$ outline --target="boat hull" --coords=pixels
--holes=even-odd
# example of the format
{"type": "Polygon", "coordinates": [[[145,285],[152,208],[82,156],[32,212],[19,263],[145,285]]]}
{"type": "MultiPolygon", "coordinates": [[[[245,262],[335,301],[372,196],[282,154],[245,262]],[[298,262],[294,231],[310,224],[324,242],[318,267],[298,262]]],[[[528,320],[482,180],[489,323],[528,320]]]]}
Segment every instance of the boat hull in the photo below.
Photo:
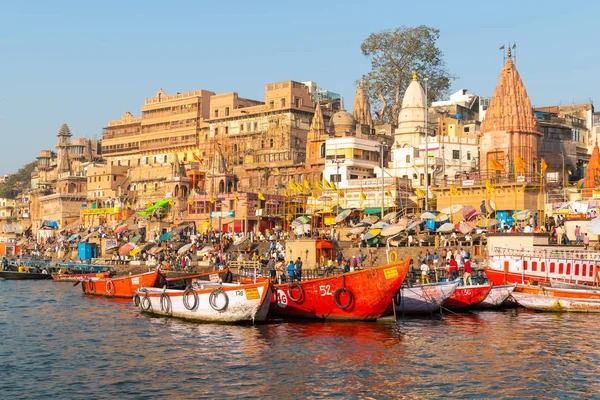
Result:
{"type": "Polygon", "coordinates": [[[512,293],[512,295],[518,304],[528,309],[547,312],[570,312],[593,313],[600,313],[600,299],[587,299],[567,298],[557,297],[546,294],[512,293]]]}
{"type": "Polygon", "coordinates": [[[493,286],[490,291],[486,298],[480,303],[475,306],[477,308],[495,308],[500,307],[509,299],[511,294],[516,288],[516,283],[511,285],[493,286]]]}
{"type": "Polygon", "coordinates": [[[465,310],[475,306],[482,302],[488,295],[492,287],[491,283],[486,285],[481,285],[459,286],[442,305],[442,307],[455,311],[465,310]]]}
{"type": "Polygon", "coordinates": [[[108,297],[127,298],[132,298],[136,290],[143,287],[161,287],[166,284],[166,280],[158,268],[154,271],[142,274],[114,278],[100,279],[90,279],[82,281],[82,291],[86,294],[108,297]]]}
{"type": "Polygon", "coordinates": [[[254,284],[221,284],[208,282],[186,290],[161,289],[157,288],[142,288],[137,290],[134,299],[134,303],[142,312],[154,315],[166,316],[201,322],[232,323],[252,323],[264,320],[267,316],[269,308],[269,300],[271,296],[271,286],[268,280],[254,284]]]}
{"type": "Polygon", "coordinates": [[[271,297],[271,303],[270,314],[279,317],[325,320],[374,320],[392,311],[392,299],[400,288],[406,276],[410,259],[400,262],[363,270],[329,277],[306,280],[297,283],[276,285],[276,290],[271,297]]]}
{"type": "Polygon", "coordinates": [[[596,290],[596,291],[600,290],[600,287],[596,286],[586,285],[568,282],[557,280],[551,279],[550,282],[551,287],[557,289],[564,289],[587,290],[592,291],[596,290]]]}
{"type": "Polygon", "coordinates": [[[112,272],[104,272],[100,273],[96,273],[74,274],[51,274],[53,280],[61,282],[75,282],[90,279],[94,280],[97,279],[105,279],[111,277],[112,272]]]}
{"type": "Polygon", "coordinates": [[[27,272],[5,271],[0,271],[0,280],[41,280],[52,279],[52,276],[50,274],[32,273],[27,272]]]}
{"type": "Polygon", "coordinates": [[[394,301],[396,313],[406,315],[426,315],[437,312],[445,300],[449,298],[458,286],[458,280],[451,282],[428,284],[410,287],[403,286],[400,290],[400,296],[396,296],[394,301]]]}
{"type": "Polygon", "coordinates": [[[562,289],[543,286],[535,285],[517,285],[514,293],[521,293],[535,295],[542,295],[559,298],[595,300],[600,300],[600,290],[588,290],[566,289],[562,289]]]}

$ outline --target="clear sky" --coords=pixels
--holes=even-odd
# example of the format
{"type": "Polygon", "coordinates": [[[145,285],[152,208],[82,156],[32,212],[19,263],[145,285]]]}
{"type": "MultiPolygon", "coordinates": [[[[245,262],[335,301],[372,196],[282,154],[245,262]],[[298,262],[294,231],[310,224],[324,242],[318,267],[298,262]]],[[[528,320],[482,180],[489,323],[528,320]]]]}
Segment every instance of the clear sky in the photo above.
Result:
{"type": "Polygon", "coordinates": [[[126,110],[139,117],[144,98],[153,97],[161,86],[168,94],[203,89],[219,93],[235,91],[243,97],[264,100],[264,84],[281,80],[316,81],[322,87],[341,94],[351,105],[355,90],[354,82],[369,69],[369,62],[360,53],[360,44],[370,33],[402,26],[428,25],[442,30],[439,45],[443,51],[450,72],[457,76],[452,89],[466,88],[480,96],[492,96],[502,64],[501,45],[509,41],[517,43],[517,65],[534,106],[588,101],[598,97],[600,84],[597,74],[600,58],[597,46],[597,20],[600,10],[599,1],[485,1],[460,3],[444,1],[332,1],[205,1],[56,1],[38,0],[18,1],[0,0],[0,173],[11,173],[37,156],[40,150],[53,148],[60,125],[66,121],[75,137],[100,138],[102,129],[109,120],[119,119],[126,110]]]}

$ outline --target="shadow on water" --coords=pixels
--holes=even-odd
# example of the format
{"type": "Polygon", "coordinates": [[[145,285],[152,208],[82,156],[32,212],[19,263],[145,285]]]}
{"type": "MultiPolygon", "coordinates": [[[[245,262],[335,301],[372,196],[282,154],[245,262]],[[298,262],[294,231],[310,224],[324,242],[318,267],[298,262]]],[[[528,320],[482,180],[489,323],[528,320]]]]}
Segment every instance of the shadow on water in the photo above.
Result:
{"type": "Polygon", "coordinates": [[[377,322],[360,323],[297,322],[242,326],[199,324],[172,319],[140,316],[129,300],[118,301],[81,295],[81,290],[63,282],[0,282],[0,365],[4,366],[0,379],[0,391],[4,398],[208,398],[221,397],[244,398],[402,398],[583,397],[600,392],[596,368],[600,361],[600,340],[595,333],[600,319],[597,315],[540,314],[514,309],[499,312],[485,311],[432,318],[385,318],[377,322]]]}

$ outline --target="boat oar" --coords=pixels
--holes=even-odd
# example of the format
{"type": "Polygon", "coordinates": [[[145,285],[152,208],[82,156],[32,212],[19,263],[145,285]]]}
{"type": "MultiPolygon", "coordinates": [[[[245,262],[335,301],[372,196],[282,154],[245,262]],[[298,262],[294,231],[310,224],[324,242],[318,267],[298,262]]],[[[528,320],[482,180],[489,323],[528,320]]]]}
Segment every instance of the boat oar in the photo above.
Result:
{"type": "Polygon", "coordinates": [[[74,287],[80,284],[81,282],[81,280],[76,281],[73,285],[73,287],[74,287]]]}

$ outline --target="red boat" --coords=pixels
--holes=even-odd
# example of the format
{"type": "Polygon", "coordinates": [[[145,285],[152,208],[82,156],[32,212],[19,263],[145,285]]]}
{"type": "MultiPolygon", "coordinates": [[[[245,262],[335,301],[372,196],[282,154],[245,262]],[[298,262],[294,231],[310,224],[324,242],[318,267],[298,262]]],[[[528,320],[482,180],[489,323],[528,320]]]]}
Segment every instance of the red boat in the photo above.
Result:
{"type": "Polygon", "coordinates": [[[442,305],[442,307],[455,311],[459,310],[463,310],[476,305],[484,301],[491,290],[493,284],[487,284],[485,285],[479,285],[459,286],[452,294],[442,305]]]}
{"type": "Polygon", "coordinates": [[[155,270],[144,274],[132,275],[114,278],[92,279],[81,281],[82,291],[86,294],[96,295],[106,297],[132,298],[136,290],[142,287],[163,287],[167,283],[166,279],[158,268],[155,270]]]}
{"type": "Polygon", "coordinates": [[[52,279],[56,281],[67,282],[74,282],[78,281],[99,278],[97,279],[110,278],[113,272],[108,271],[108,272],[93,273],[75,274],[52,274],[52,279]]]}
{"type": "Polygon", "coordinates": [[[327,320],[375,320],[392,310],[392,299],[400,288],[408,271],[410,259],[407,258],[401,262],[323,278],[319,278],[285,284],[275,285],[277,290],[271,297],[270,315],[285,317],[327,320]]]}

